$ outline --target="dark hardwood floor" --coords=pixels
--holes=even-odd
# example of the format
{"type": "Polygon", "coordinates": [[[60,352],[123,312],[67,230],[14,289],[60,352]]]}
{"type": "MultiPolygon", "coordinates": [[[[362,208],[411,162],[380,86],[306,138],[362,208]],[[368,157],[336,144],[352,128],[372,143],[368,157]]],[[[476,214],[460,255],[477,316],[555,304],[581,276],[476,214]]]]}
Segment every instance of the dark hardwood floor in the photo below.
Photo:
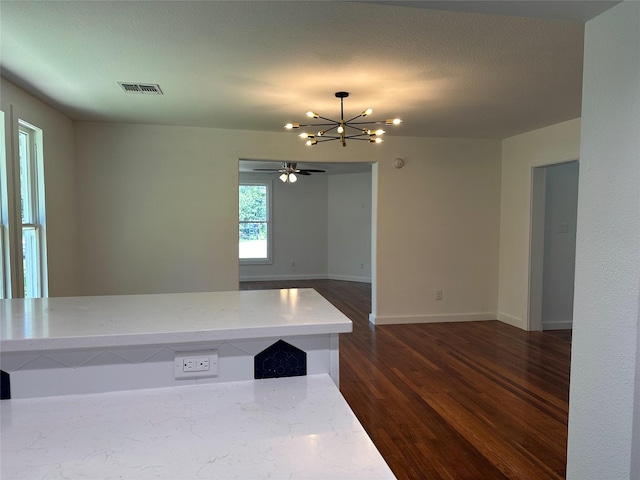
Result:
{"type": "Polygon", "coordinates": [[[559,479],[565,476],[569,377],[571,343],[565,339],[540,332],[526,332],[498,321],[381,326],[373,327],[368,321],[371,298],[370,284],[325,280],[272,282],[241,282],[240,289],[289,288],[314,288],[354,322],[353,333],[340,336],[340,390],[398,479],[559,479]]]}

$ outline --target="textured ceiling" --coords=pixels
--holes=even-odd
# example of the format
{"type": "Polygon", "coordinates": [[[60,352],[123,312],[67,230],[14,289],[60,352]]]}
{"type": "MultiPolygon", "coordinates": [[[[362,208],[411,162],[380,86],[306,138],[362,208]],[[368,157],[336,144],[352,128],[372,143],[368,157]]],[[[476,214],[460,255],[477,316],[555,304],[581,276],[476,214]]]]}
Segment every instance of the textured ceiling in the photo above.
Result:
{"type": "Polygon", "coordinates": [[[486,2],[183,1],[0,1],[1,50],[0,61],[3,76],[78,120],[166,124],[269,131],[280,131],[287,121],[304,122],[304,112],[310,109],[330,118],[339,117],[339,103],[333,92],[343,89],[352,93],[345,101],[345,117],[372,106],[375,119],[400,116],[405,123],[388,133],[409,136],[501,138],[580,116],[584,21],[616,2],[486,2]],[[159,83],[165,95],[159,96],[125,94],[116,82],[159,83]],[[529,15],[525,17],[458,11],[463,10],[529,15]],[[557,17],[564,20],[532,18],[536,16],[557,17]],[[559,7],[549,12],[549,3],[559,7]]]}

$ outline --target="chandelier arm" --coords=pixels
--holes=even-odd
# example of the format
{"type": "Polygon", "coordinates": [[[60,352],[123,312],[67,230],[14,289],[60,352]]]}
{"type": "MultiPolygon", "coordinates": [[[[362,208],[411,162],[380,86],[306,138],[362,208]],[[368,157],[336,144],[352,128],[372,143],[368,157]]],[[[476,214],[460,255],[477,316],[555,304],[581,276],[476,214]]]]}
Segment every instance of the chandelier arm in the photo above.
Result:
{"type": "Polygon", "coordinates": [[[326,133],[331,131],[337,129],[337,127],[340,125],[338,124],[336,125],[334,125],[327,129],[325,132],[326,133]]]}
{"type": "MultiPolygon", "coordinates": [[[[364,114],[359,114],[355,116],[350,119],[345,121],[345,123],[347,123],[351,122],[356,119],[364,116],[362,115],[364,114]]],[[[368,121],[367,123],[369,123],[368,121]]]]}
{"type": "MultiPolygon", "coordinates": [[[[345,139],[356,140],[369,141],[369,138],[359,138],[359,136],[345,136],[345,139]]],[[[369,137],[368,134],[367,137],[369,137]]]]}
{"type": "Polygon", "coordinates": [[[308,127],[327,126],[332,126],[332,128],[336,128],[339,124],[338,122],[335,122],[331,123],[322,123],[304,124],[300,124],[299,127],[308,127]]]}
{"type": "Polygon", "coordinates": [[[345,124],[345,126],[358,131],[362,132],[363,129],[359,127],[354,127],[354,126],[349,124],[345,124]]]}
{"type": "Polygon", "coordinates": [[[338,139],[342,138],[340,136],[330,135],[324,135],[320,136],[314,138],[318,140],[325,138],[330,139],[338,139]]]}
{"type": "Polygon", "coordinates": [[[368,121],[364,122],[353,122],[354,125],[358,125],[375,124],[382,124],[386,125],[386,121],[368,121]]]}
{"type": "Polygon", "coordinates": [[[371,137],[371,135],[367,133],[360,133],[358,134],[346,135],[345,138],[350,138],[365,137],[366,135],[367,139],[371,137]]]}
{"type": "Polygon", "coordinates": [[[319,118],[327,121],[330,122],[337,124],[341,123],[340,122],[329,118],[323,117],[318,115],[316,118],[319,118]]]}

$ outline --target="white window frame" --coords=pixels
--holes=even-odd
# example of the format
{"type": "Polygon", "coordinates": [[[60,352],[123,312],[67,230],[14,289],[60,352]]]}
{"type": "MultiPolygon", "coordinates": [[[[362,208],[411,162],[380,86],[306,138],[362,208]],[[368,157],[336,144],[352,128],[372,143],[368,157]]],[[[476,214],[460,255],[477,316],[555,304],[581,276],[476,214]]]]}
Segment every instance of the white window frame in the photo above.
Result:
{"type": "MultiPolygon", "coordinates": [[[[267,258],[239,258],[240,265],[258,265],[273,264],[273,257],[272,253],[273,249],[272,244],[273,232],[272,209],[272,192],[273,188],[272,181],[246,181],[240,178],[239,186],[262,186],[266,187],[266,209],[267,209],[265,222],[267,226],[267,258]]],[[[239,203],[238,206],[238,224],[244,223],[239,220],[239,203]]]]}
{"type": "MultiPolygon", "coordinates": [[[[22,207],[27,213],[25,223],[20,218],[21,228],[21,252],[25,247],[25,232],[34,232],[31,242],[27,242],[26,246],[31,252],[31,257],[36,267],[30,271],[25,271],[22,264],[18,266],[22,271],[20,277],[22,279],[29,275],[28,288],[24,289],[24,280],[22,284],[22,293],[24,297],[35,298],[48,296],[46,245],[46,224],[44,186],[44,170],[42,154],[42,130],[35,126],[23,120],[18,120],[18,137],[23,136],[27,141],[27,154],[24,163],[19,151],[20,176],[25,173],[27,178],[25,203],[22,207]]],[[[22,196],[18,197],[22,203],[22,196]]],[[[20,177],[16,181],[20,182],[20,177]]]]}
{"type": "Polygon", "coordinates": [[[3,134],[0,155],[0,269],[0,298],[48,297],[48,284],[43,149],[43,133],[41,129],[22,119],[16,113],[12,104],[7,110],[3,107],[0,117],[0,125],[3,134]],[[23,195],[22,186],[23,182],[25,186],[25,215],[23,220],[23,195]],[[25,265],[34,267],[25,269],[25,265]]]}
{"type": "Polygon", "coordinates": [[[7,177],[8,158],[6,146],[10,143],[5,140],[8,134],[6,129],[5,116],[5,112],[0,110],[0,299],[6,299],[11,298],[11,272],[9,266],[10,251],[9,250],[9,231],[8,227],[9,221],[9,216],[8,201],[9,199],[7,177]]]}

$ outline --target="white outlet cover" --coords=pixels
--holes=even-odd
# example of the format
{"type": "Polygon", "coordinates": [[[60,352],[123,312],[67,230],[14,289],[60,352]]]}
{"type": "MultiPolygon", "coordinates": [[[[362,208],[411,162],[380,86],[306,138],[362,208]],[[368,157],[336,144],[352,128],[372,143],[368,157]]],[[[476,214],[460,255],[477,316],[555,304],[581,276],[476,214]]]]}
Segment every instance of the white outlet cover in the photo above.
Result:
{"type": "Polygon", "coordinates": [[[205,350],[203,351],[195,351],[175,352],[174,361],[174,379],[195,378],[199,378],[214,377],[218,376],[218,350],[205,350]],[[204,357],[208,358],[209,370],[205,371],[184,371],[184,365],[185,359],[195,359],[202,358],[204,357]]]}

